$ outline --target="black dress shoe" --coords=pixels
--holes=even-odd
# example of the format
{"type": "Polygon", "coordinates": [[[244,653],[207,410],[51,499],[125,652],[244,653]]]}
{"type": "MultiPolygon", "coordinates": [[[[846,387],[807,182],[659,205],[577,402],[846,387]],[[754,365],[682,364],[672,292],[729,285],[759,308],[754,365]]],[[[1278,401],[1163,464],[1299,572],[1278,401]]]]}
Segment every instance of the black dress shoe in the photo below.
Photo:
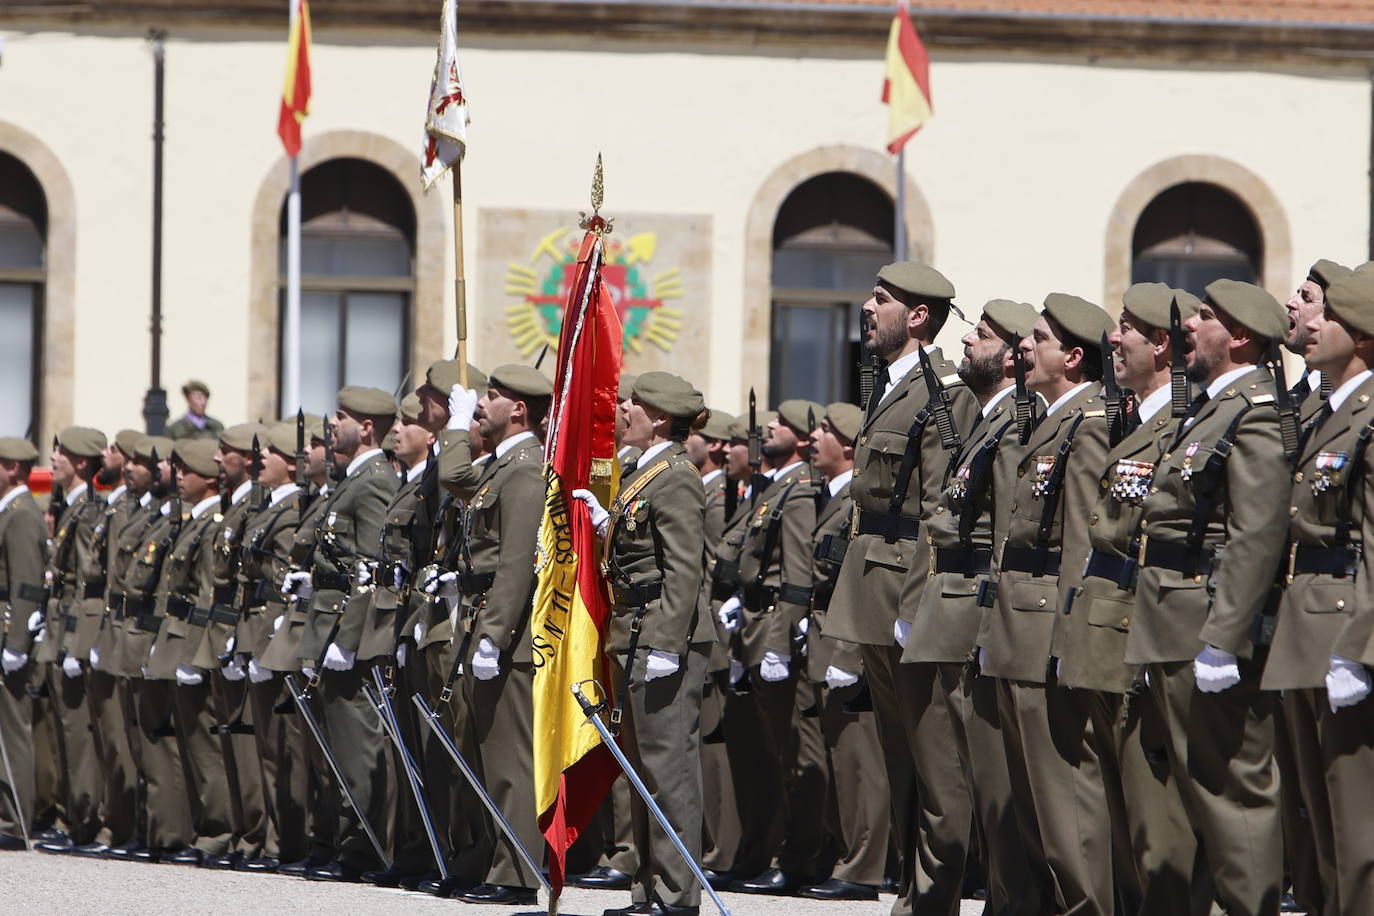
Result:
{"type": "Polygon", "coordinates": [[[177,850],[161,855],[161,862],[177,865],[199,866],[205,857],[202,851],[191,846],[187,846],[177,850]]]}
{"type": "Polygon", "coordinates": [[[206,857],[202,860],[201,867],[216,870],[235,870],[244,857],[241,853],[235,851],[223,855],[206,857]]]}
{"type": "Polygon", "coordinates": [[[22,851],[27,849],[27,845],[22,837],[6,834],[0,834],[0,851],[22,851]]]}
{"type": "Polygon", "coordinates": [[[478,904],[493,904],[518,906],[533,905],[537,903],[537,892],[532,889],[510,887],[484,883],[470,889],[452,894],[453,898],[469,903],[478,904]]]}
{"type": "Polygon", "coordinates": [[[899,880],[894,877],[886,877],[879,887],[880,893],[890,893],[895,894],[900,893],[901,888],[899,880]]]}
{"type": "Polygon", "coordinates": [[[33,833],[33,839],[36,843],[53,841],[70,843],[70,837],[64,832],[54,828],[48,828],[33,833]]]}
{"type": "Polygon", "coordinates": [[[250,859],[243,859],[235,866],[235,870],[242,872],[266,874],[277,872],[281,866],[280,860],[273,857],[262,856],[250,859]]]}
{"type": "Polygon", "coordinates": [[[728,890],[730,884],[736,879],[732,872],[723,872],[704,868],[703,873],[706,878],[708,883],[713,890],[720,891],[728,890]]]}
{"type": "Polygon", "coordinates": [[[399,883],[399,887],[407,890],[414,891],[419,890],[423,883],[438,881],[439,875],[437,872],[432,871],[419,875],[407,875],[402,877],[399,883]]]}
{"type": "Polygon", "coordinates": [[[802,888],[798,893],[802,897],[821,900],[835,900],[874,901],[879,898],[877,886],[849,882],[838,878],[832,878],[822,883],[802,888]]]}
{"type": "Polygon", "coordinates": [[[132,859],[135,852],[146,847],[135,841],[130,842],[114,847],[110,847],[105,854],[105,858],[126,861],[132,859]]]}
{"type": "Polygon", "coordinates": [[[325,861],[311,857],[306,858],[295,862],[278,865],[278,873],[296,877],[304,877],[312,869],[327,863],[325,861]]]}
{"type": "Polygon", "coordinates": [[[617,890],[630,888],[631,876],[623,872],[608,866],[596,866],[582,874],[568,878],[566,883],[575,887],[608,890],[617,890]]]}
{"type": "Polygon", "coordinates": [[[163,851],[148,847],[142,847],[130,853],[128,859],[133,861],[151,864],[159,862],[163,851]]]}
{"type": "Polygon", "coordinates": [[[325,882],[356,883],[361,880],[362,870],[348,864],[340,860],[336,860],[329,863],[308,870],[305,875],[308,880],[325,882]]]}
{"type": "Polygon", "coordinates": [[[648,901],[621,908],[605,909],[602,916],[699,916],[699,906],[674,906],[662,904],[655,901],[648,901]]]}
{"type": "Polygon", "coordinates": [[[371,870],[363,872],[361,877],[363,882],[382,887],[392,888],[399,887],[404,878],[413,877],[412,873],[404,869],[399,868],[394,865],[382,870],[371,870]]]}
{"type": "Polygon", "coordinates": [[[739,880],[732,882],[729,886],[730,891],[742,893],[786,895],[792,893],[800,885],[799,881],[786,875],[779,869],[775,867],[770,867],[754,878],[746,880],[739,880]]]}
{"type": "Polygon", "coordinates": [[[473,885],[469,882],[451,876],[445,880],[437,878],[420,882],[416,889],[443,899],[448,899],[457,893],[470,889],[473,885]]]}
{"type": "Polygon", "coordinates": [[[92,842],[90,843],[72,847],[68,849],[68,854],[75,856],[87,858],[102,858],[110,849],[109,845],[99,842],[92,842]]]}
{"type": "Polygon", "coordinates": [[[34,848],[41,852],[52,854],[69,854],[75,847],[69,839],[55,839],[36,843],[34,848]]]}
{"type": "Polygon", "coordinates": [[[1287,913],[1296,913],[1303,912],[1304,908],[1297,903],[1291,892],[1287,892],[1283,894],[1280,903],[1280,912],[1287,913]]]}

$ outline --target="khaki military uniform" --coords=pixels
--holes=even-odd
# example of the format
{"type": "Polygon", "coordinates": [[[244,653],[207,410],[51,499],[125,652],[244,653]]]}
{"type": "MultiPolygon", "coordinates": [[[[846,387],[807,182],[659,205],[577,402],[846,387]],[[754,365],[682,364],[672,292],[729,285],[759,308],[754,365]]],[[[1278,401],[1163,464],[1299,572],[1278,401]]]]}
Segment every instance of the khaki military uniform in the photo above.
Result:
{"type": "Polygon", "coordinates": [[[168,425],[166,433],[167,437],[173,440],[184,439],[211,439],[218,440],[224,429],[223,422],[207,415],[204,419],[204,426],[198,426],[190,421],[186,414],[168,425]]]}
{"type": "MultiPolygon", "coordinates": [[[[22,655],[31,655],[33,647],[27,624],[30,616],[44,607],[47,530],[46,522],[31,494],[26,491],[18,494],[0,511],[0,608],[3,612],[3,629],[0,633],[0,648],[22,655]]],[[[15,671],[0,676],[0,731],[16,783],[11,786],[4,772],[0,774],[0,835],[21,836],[20,819],[14,807],[16,798],[22,811],[22,823],[31,831],[34,826],[34,801],[35,757],[32,731],[34,707],[27,688],[35,670],[30,662],[15,671]]]]}

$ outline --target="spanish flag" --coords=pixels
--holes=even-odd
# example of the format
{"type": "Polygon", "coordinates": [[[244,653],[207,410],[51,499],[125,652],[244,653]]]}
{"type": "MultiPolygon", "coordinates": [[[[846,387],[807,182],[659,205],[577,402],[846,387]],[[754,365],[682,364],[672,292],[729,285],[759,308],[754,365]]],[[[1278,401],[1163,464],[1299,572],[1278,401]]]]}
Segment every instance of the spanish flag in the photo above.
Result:
{"type": "Polygon", "coordinates": [[[296,14],[290,31],[287,68],[279,115],[278,132],[288,157],[297,157],[301,146],[301,125],[309,110],[309,101],[311,93],[310,57],[311,32],[307,0],[297,0],[296,14]]]}
{"type": "Polygon", "coordinates": [[[567,850],[595,813],[620,770],[572,695],[571,684],[594,679],[609,685],[603,638],[609,625],[610,607],[606,583],[599,562],[596,536],[586,504],[570,495],[575,489],[591,489],[603,505],[611,505],[619,481],[615,469],[615,423],[623,330],[611,294],[601,275],[607,224],[594,214],[582,242],[563,315],[545,451],[546,498],[536,557],[537,583],[530,627],[533,659],[533,742],[535,793],[541,828],[549,847],[549,876],[555,905],[563,885],[567,850]]]}
{"type": "Polygon", "coordinates": [[[891,24],[886,53],[886,72],[881,101],[889,106],[888,151],[896,155],[933,114],[929,80],[929,57],[910,18],[907,3],[903,0],[895,13],[891,24]]]}

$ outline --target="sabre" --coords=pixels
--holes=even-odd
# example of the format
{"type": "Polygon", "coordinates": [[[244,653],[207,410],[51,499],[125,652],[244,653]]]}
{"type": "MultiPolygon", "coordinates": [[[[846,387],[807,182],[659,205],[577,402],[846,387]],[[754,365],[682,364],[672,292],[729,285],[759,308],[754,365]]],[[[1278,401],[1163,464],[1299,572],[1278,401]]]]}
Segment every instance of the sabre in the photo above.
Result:
{"type": "Polygon", "coordinates": [[[1114,447],[1122,440],[1124,432],[1124,419],[1122,407],[1122,396],[1115,376],[1112,349],[1104,331],[1099,344],[1103,368],[1104,396],[1109,442],[1114,447]]]}
{"type": "Polygon", "coordinates": [[[294,676],[288,673],[285,677],[286,684],[298,709],[326,759],[338,782],[347,803],[352,808],[381,861],[386,868],[390,869],[393,863],[378,838],[342,772],[333,753],[305,699],[297,685],[294,676]]]}
{"type": "Polygon", "coordinates": [[[413,694],[412,699],[427,723],[455,763],[464,777],[477,794],[498,827],[510,842],[521,859],[535,876],[545,891],[552,895],[552,889],[548,880],[508,821],[496,806],[475,773],[460,753],[453,740],[442,727],[437,716],[419,694],[413,694]]]}
{"type": "Polygon", "coordinates": [[[722,916],[731,916],[730,911],[721,900],[676,831],[612,736],[598,713],[607,707],[604,702],[592,704],[581,688],[588,683],[596,684],[597,692],[606,695],[596,680],[585,680],[571,685],[570,689],[581,707],[585,716],[597,730],[604,744],[608,748],[681,856],[687,864],[722,916]]]}
{"type": "Polygon", "coordinates": [[[1190,406],[1191,395],[1186,374],[1186,355],[1184,349],[1184,336],[1181,324],[1181,318],[1177,298],[1171,300],[1169,336],[1171,349],[1171,418],[1180,419],[1186,415],[1190,406]]]}

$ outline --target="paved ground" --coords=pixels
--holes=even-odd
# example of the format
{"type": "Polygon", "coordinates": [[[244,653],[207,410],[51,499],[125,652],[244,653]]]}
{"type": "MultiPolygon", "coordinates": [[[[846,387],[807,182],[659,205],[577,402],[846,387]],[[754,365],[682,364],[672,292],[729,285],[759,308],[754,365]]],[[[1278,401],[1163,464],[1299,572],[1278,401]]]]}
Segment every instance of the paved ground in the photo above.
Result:
{"type": "MultiPolygon", "coordinates": [[[[427,895],[358,885],[328,885],[279,876],[255,876],[174,866],[81,860],[36,853],[0,853],[0,898],[5,913],[39,916],[82,916],[86,914],[149,916],[245,916],[252,914],[325,913],[335,916],[374,916],[470,913],[474,916],[538,916],[546,911],[543,906],[522,908],[472,907],[457,901],[442,901],[427,895]]],[[[770,898],[726,893],[723,900],[735,916],[887,916],[893,897],[889,896],[877,903],[825,903],[794,898],[770,898]]],[[[569,888],[561,901],[560,912],[569,916],[598,916],[604,908],[628,904],[627,893],[598,892],[569,888]]],[[[980,914],[981,905],[965,900],[960,916],[980,914]]],[[[704,898],[703,916],[714,913],[709,901],[704,898]]]]}

